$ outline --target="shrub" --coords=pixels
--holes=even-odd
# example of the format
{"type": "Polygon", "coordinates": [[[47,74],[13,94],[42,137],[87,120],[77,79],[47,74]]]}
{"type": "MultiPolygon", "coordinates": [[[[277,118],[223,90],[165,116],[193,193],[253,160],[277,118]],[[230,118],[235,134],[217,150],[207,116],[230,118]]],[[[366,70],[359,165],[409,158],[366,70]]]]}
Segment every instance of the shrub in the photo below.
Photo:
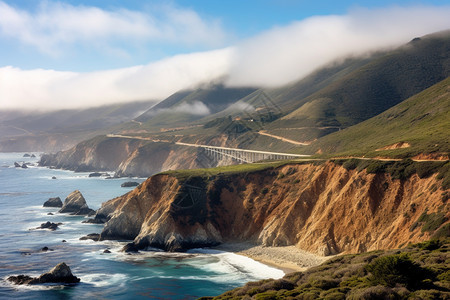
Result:
{"type": "Polygon", "coordinates": [[[435,250],[441,247],[443,243],[439,240],[438,239],[434,239],[432,240],[431,240],[421,243],[417,245],[420,249],[425,250],[431,250],[429,251],[435,250]]]}
{"type": "Polygon", "coordinates": [[[440,228],[433,234],[432,238],[435,239],[450,237],[450,223],[448,223],[446,224],[440,228]]]}
{"type": "Polygon", "coordinates": [[[437,230],[446,220],[446,218],[443,212],[435,212],[437,213],[432,213],[428,215],[425,215],[423,219],[424,224],[422,228],[422,232],[429,232],[437,230]]]}
{"type": "Polygon", "coordinates": [[[314,279],[311,281],[310,282],[311,286],[314,287],[321,289],[326,290],[337,287],[339,284],[339,280],[330,278],[323,278],[319,279],[314,279]]]}
{"type": "Polygon", "coordinates": [[[439,274],[437,277],[438,280],[442,281],[446,281],[450,282],[450,270],[448,270],[443,273],[439,274]]]}
{"type": "Polygon", "coordinates": [[[341,165],[347,170],[351,170],[356,169],[359,164],[360,161],[356,159],[352,158],[352,159],[347,160],[341,165]]]}
{"type": "Polygon", "coordinates": [[[434,173],[441,167],[442,167],[442,163],[430,162],[419,162],[416,167],[416,171],[418,175],[420,178],[424,178],[428,177],[434,173]]]}
{"type": "Polygon", "coordinates": [[[323,296],[323,299],[330,300],[342,300],[346,299],[346,298],[345,294],[341,292],[336,291],[331,293],[330,293],[323,296]]]}
{"type": "Polygon", "coordinates": [[[409,299],[423,299],[432,300],[437,299],[435,300],[442,299],[442,294],[437,290],[432,289],[430,290],[419,290],[415,292],[411,295],[409,299]]]}
{"type": "Polygon", "coordinates": [[[268,193],[268,188],[266,187],[264,187],[261,191],[262,194],[264,195],[268,193]]]}
{"type": "Polygon", "coordinates": [[[262,285],[261,288],[263,291],[274,290],[276,291],[284,289],[287,290],[291,290],[295,288],[296,286],[295,284],[290,281],[283,279],[278,280],[270,281],[262,285]]]}
{"type": "Polygon", "coordinates": [[[350,293],[347,297],[346,299],[355,299],[361,300],[359,299],[369,300],[390,299],[394,299],[398,298],[396,293],[390,288],[383,286],[373,286],[363,289],[355,290],[350,293]]]}
{"type": "Polygon", "coordinates": [[[398,284],[402,284],[411,289],[416,289],[423,285],[422,281],[432,277],[432,275],[430,271],[421,267],[417,264],[410,260],[406,254],[397,254],[393,255],[385,256],[376,259],[371,263],[366,266],[366,270],[372,274],[368,278],[372,285],[382,285],[390,287],[394,287],[398,284]]]}
{"type": "Polygon", "coordinates": [[[367,167],[366,169],[367,173],[384,173],[388,164],[387,162],[379,161],[371,161],[367,167]]]}
{"type": "Polygon", "coordinates": [[[254,299],[261,300],[269,300],[278,299],[276,291],[267,291],[262,293],[254,295],[254,299]]]}

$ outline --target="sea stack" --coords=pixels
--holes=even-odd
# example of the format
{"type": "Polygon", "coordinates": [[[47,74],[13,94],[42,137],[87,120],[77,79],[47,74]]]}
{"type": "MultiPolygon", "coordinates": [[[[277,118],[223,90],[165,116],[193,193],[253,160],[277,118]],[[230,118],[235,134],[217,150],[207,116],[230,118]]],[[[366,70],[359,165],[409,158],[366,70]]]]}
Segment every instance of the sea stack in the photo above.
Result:
{"type": "Polygon", "coordinates": [[[61,201],[60,197],[55,197],[53,198],[49,198],[43,205],[43,207],[61,207],[63,206],[62,199],[61,201]]]}
{"type": "Polygon", "coordinates": [[[69,213],[73,215],[88,215],[96,212],[89,208],[87,204],[85,199],[79,190],[75,190],[75,191],[69,194],[67,198],[66,198],[62,207],[59,212],[62,213],[69,213]]]}
{"type": "Polygon", "coordinates": [[[45,273],[38,277],[34,278],[26,275],[10,276],[7,280],[19,285],[26,284],[35,284],[54,283],[58,283],[69,284],[76,283],[80,282],[80,279],[73,275],[69,266],[62,262],[57,265],[51,270],[49,272],[45,273]]]}

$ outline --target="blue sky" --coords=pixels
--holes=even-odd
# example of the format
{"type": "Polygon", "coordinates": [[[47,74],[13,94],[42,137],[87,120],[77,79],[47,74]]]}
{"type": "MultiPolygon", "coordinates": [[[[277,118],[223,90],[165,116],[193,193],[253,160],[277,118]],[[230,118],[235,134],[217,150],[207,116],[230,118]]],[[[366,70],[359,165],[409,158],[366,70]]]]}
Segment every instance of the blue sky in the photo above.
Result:
{"type": "MultiPolygon", "coordinates": [[[[10,65],[26,69],[42,68],[69,71],[85,71],[102,70],[144,64],[163,58],[177,54],[209,50],[229,46],[277,26],[284,26],[296,21],[317,15],[345,14],[350,10],[358,7],[371,8],[387,7],[397,5],[403,6],[416,5],[444,5],[447,1],[440,0],[428,1],[388,1],[384,0],[374,1],[340,1],[270,0],[195,0],[161,1],[117,0],[70,0],[58,2],[73,6],[65,9],[81,7],[96,7],[107,12],[116,12],[124,9],[150,16],[161,15],[161,7],[165,5],[169,9],[194,12],[206,26],[213,24],[221,31],[222,37],[218,37],[209,43],[204,39],[195,40],[190,43],[186,41],[170,41],[158,39],[153,40],[137,37],[114,39],[104,35],[110,48],[100,45],[96,46],[92,41],[77,41],[70,43],[56,43],[50,47],[61,48],[52,52],[43,50],[34,45],[22,41],[12,36],[6,36],[0,33],[0,67],[10,65]]],[[[35,15],[44,10],[43,6],[51,7],[56,1],[0,0],[5,4],[19,11],[35,15]]],[[[163,18],[160,22],[171,22],[163,18]]]]}
{"type": "Polygon", "coordinates": [[[297,80],[319,67],[344,57],[360,55],[376,50],[397,47],[415,37],[450,28],[450,4],[448,0],[378,1],[230,0],[159,0],[149,1],[127,0],[68,0],[64,1],[44,0],[0,0],[0,109],[10,108],[51,109],[99,105],[114,102],[141,100],[160,100],[181,89],[192,88],[200,84],[221,80],[229,86],[259,86],[274,87],[297,80]]]}

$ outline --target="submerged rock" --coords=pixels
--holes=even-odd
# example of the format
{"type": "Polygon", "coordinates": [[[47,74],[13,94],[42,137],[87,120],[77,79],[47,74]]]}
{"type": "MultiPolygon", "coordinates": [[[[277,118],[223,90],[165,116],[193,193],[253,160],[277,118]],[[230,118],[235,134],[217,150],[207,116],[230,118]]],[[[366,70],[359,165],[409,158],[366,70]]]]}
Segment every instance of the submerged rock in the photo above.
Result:
{"type": "Polygon", "coordinates": [[[31,155],[27,153],[22,156],[24,157],[31,157],[31,155]]]}
{"type": "Polygon", "coordinates": [[[57,229],[58,229],[59,224],[60,225],[62,225],[62,223],[55,223],[48,221],[45,223],[43,223],[38,227],[35,229],[49,229],[53,231],[57,229]]]}
{"type": "Polygon", "coordinates": [[[121,250],[122,252],[129,253],[135,253],[139,252],[139,250],[137,246],[133,243],[129,243],[125,245],[121,250]]]}
{"type": "Polygon", "coordinates": [[[89,177],[100,177],[102,174],[103,173],[96,172],[89,174],[88,178],[89,177]]]}
{"type": "Polygon", "coordinates": [[[107,221],[105,219],[101,219],[96,217],[95,218],[91,218],[87,220],[82,221],[82,223],[95,224],[103,224],[107,221]]]}
{"type": "Polygon", "coordinates": [[[134,182],[128,181],[130,182],[125,182],[121,184],[121,187],[134,187],[139,185],[139,182],[134,182]]]}
{"type": "Polygon", "coordinates": [[[45,203],[44,201],[43,207],[61,207],[63,206],[62,199],[61,201],[60,197],[52,197],[54,198],[49,198],[45,203]]]}
{"type": "Polygon", "coordinates": [[[49,248],[46,246],[45,246],[39,250],[42,252],[53,251],[55,250],[49,248]]]}
{"type": "Polygon", "coordinates": [[[93,214],[96,212],[95,211],[89,208],[87,204],[85,199],[79,190],[76,190],[68,195],[68,196],[65,200],[63,205],[59,212],[62,213],[70,213],[73,215],[88,215],[93,214]]]}
{"type": "Polygon", "coordinates": [[[62,262],[57,265],[51,270],[49,272],[45,273],[38,277],[33,278],[27,275],[23,275],[13,276],[8,277],[7,280],[15,284],[21,285],[24,284],[35,284],[54,283],[58,283],[69,284],[76,283],[80,282],[80,279],[73,275],[69,266],[62,262]]]}
{"type": "Polygon", "coordinates": [[[101,234],[96,233],[92,233],[90,234],[89,234],[80,238],[79,240],[86,240],[90,239],[94,241],[99,241],[100,235],[101,234]]]}

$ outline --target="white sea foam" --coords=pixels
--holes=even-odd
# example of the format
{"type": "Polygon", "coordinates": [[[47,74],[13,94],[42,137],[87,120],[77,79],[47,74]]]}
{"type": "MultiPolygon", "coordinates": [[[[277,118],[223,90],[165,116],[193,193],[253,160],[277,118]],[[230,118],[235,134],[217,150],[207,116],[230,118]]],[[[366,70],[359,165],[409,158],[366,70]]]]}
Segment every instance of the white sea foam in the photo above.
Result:
{"type": "Polygon", "coordinates": [[[276,279],[283,277],[285,274],[282,270],[263,264],[245,256],[240,255],[233,253],[216,250],[208,249],[194,249],[189,252],[192,253],[202,253],[218,257],[220,261],[216,263],[208,263],[203,267],[217,272],[218,271],[224,274],[234,273],[237,272],[245,274],[250,277],[257,279],[273,278],[276,279]]]}
{"type": "MultiPolygon", "coordinates": [[[[8,281],[7,279],[9,276],[2,278],[2,280],[0,280],[0,287],[12,287],[16,290],[21,291],[19,290],[25,291],[32,290],[36,291],[54,289],[52,290],[63,289],[65,285],[57,284],[58,283],[50,284],[52,283],[46,284],[41,284],[27,285],[29,284],[18,285],[8,281]]],[[[40,276],[40,274],[26,274],[31,277],[36,277],[40,276]]]]}
{"type": "Polygon", "coordinates": [[[109,286],[112,285],[119,287],[125,286],[128,277],[124,274],[119,273],[115,274],[100,273],[97,273],[93,274],[79,275],[81,282],[93,285],[97,287],[109,286]]]}

